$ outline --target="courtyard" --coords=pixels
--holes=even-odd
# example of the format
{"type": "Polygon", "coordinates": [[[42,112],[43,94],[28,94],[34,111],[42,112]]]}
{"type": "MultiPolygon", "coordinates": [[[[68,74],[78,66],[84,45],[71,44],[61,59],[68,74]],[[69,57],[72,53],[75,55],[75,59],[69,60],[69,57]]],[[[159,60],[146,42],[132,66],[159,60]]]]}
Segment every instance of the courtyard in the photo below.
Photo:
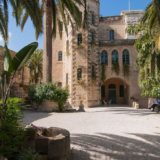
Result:
{"type": "Polygon", "coordinates": [[[160,160],[160,154],[159,150],[160,146],[160,127],[159,123],[160,119],[160,115],[153,112],[151,112],[147,109],[142,109],[138,110],[123,106],[119,107],[106,107],[92,108],[86,109],[86,112],[64,113],[53,113],[31,112],[28,111],[24,113],[24,123],[27,124],[33,123],[34,125],[44,127],[57,127],[64,128],[70,131],[71,135],[71,139],[72,157],[73,160],[160,160]]]}

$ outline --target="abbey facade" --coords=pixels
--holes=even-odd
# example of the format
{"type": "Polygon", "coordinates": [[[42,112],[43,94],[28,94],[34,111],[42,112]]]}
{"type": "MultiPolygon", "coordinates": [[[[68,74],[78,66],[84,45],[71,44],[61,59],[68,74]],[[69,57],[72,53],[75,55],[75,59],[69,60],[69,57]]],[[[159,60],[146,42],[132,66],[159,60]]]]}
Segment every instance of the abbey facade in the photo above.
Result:
{"type": "Polygon", "coordinates": [[[140,90],[138,86],[138,70],[136,64],[137,53],[136,49],[134,45],[135,41],[135,36],[127,34],[127,27],[132,24],[136,24],[143,15],[143,11],[125,11],[120,14],[122,15],[107,17],[101,17],[99,9],[99,0],[87,0],[88,17],[87,18],[87,29],[83,29],[77,30],[68,25],[68,35],[63,31],[62,39],[57,35],[56,39],[53,39],[52,80],[60,86],[68,88],[70,94],[69,101],[73,106],[77,106],[80,104],[81,100],[85,106],[88,107],[100,105],[104,100],[112,103],[113,104],[123,104],[130,105],[133,97],[142,107],[144,105],[144,101],[140,94],[140,90]]]}

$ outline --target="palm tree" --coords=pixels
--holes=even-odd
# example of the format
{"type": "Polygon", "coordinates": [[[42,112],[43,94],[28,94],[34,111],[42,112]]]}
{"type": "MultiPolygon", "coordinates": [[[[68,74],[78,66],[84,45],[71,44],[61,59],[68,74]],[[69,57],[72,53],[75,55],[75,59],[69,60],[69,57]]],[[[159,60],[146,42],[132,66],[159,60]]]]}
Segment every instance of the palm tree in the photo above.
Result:
{"type": "Polygon", "coordinates": [[[142,21],[146,23],[146,21],[149,25],[150,29],[152,29],[156,26],[155,25],[159,24],[160,26],[160,0],[152,0],[152,2],[150,3],[146,9],[145,13],[143,17],[142,21]]]}
{"type": "Polygon", "coordinates": [[[8,41],[8,28],[9,12],[8,7],[9,9],[9,4],[11,5],[12,9],[13,16],[15,17],[17,25],[20,25],[22,30],[28,18],[29,17],[30,17],[36,30],[35,32],[36,34],[37,39],[38,37],[42,32],[43,24],[42,16],[43,18],[42,14],[43,16],[42,8],[42,4],[41,6],[39,0],[33,0],[35,1],[27,0],[22,0],[24,1],[18,0],[0,0],[0,32],[2,36],[5,43],[6,45],[8,41]]]}
{"type": "Polygon", "coordinates": [[[41,82],[42,76],[42,63],[43,57],[42,59],[43,55],[43,50],[39,49],[37,49],[31,57],[30,60],[29,60],[27,65],[30,71],[30,82],[36,84],[41,82]]]}
{"type": "Polygon", "coordinates": [[[62,25],[64,25],[64,27],[67,33],[67,20],[69,19],[70,22],[73,27],[75,23],[77,27],[81,27],[82,21],[82,14],[78,6],[83,6],[85,9],[86,5],[86,0],[22,0],[2,0],[4,1],[0,1],[0,31],[4,38],[5,42],[7,42],[8,38],[8,6],[10,2],[13,12],[13,14],[16,20],[17,24],[21,26],[21,29],[23,29],[29,17],[30,17],[35,29],[36,39],[42,33],[43,29],[43,15],[45,18],[45,22],[44,33],[46,38],[45,43],[44,57],[43,57],[45,62],[44,69],[43,74],[44,72],[44,81],[47,82],[51,81],[52,67],[52,36],[56,36],[57,28],[62,29],[62,25]]]}

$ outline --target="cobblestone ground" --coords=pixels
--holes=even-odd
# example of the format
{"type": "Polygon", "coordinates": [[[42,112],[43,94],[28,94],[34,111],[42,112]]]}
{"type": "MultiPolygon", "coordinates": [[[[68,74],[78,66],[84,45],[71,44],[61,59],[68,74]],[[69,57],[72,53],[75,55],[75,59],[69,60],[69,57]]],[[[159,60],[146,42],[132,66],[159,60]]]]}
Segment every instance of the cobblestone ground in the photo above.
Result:
{"type": "Polygon", "coordinates": [[[145,109],[141,110],[137,110],[125,107],[102,107],[98,108],[94,108],[88,109],[83,113],[47,113],[25,112],[24,115],[24,122],[27,124],[32,123],[38,126],[51,127],[59,127],[64,128],[70,131],[71,135],[72,146],[72,159],[75,160],[160,160],[160,114],[157,114],[145,109]]]}

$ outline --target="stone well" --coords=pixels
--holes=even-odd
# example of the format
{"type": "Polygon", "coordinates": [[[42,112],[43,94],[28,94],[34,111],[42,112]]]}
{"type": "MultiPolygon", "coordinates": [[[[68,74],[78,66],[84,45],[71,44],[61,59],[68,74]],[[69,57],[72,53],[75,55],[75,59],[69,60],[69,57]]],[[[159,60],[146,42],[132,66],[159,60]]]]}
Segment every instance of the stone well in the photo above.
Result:
{"type": "MultiPolygon", "coordinates": [[[[38,153],[43,157],[47,157],[47,160],[70,160],[70,135],[69,131],[68,131],[64,129],[52,127],[50,128],[41,128],[33,126],[32,125],[32,129],[35,131],[36,135],[34,139],[32,139],[32,146],[35,150],[38,153]]],[[[31,128],[28,129],[31,130],[31,128]]]]}

